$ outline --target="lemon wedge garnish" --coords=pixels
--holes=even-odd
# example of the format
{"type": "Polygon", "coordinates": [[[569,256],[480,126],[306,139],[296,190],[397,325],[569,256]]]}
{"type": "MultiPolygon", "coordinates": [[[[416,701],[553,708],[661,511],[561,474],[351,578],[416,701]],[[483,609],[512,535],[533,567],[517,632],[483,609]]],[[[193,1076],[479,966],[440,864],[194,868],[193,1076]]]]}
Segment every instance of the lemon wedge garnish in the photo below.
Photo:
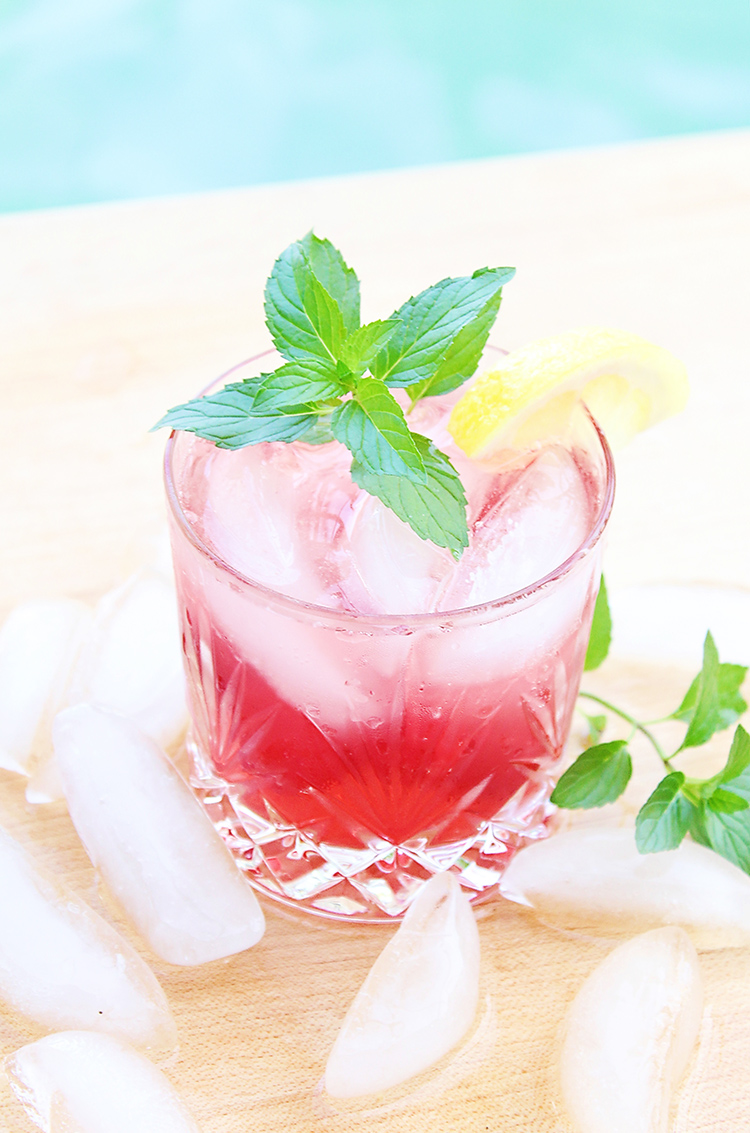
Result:
{"type": "Polygon", "coordinates": [[[689,391],[685,367],[670,352],[630,333],[602,328],[588,328],[533,342],[506,356],[496,368],[480,376],[453,408],[448,428],[458,446],[476,460],[490,460],[504,449],[526,447],[561,431],[579,399],[586,404],[613,447],[620,447],[637,433],[684,408],[689,391]]]}

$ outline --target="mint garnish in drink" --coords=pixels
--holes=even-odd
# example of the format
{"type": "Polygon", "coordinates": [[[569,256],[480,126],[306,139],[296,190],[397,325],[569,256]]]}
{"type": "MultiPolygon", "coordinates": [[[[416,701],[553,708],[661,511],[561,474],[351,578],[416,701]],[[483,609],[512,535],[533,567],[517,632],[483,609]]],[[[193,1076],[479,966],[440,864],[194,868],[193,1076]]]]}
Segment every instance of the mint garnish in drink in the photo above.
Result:
{"type": "MultiPolygon", "coordinates": [[[[748,707],[740,691],[748,670],[745,666],[720,662],[713,636],[708,631],[704,642],[702,667],[674,712],[657,720],[641,721],[601,697],[582,691],[580,696],[615,714],[631,726],[629,739],[599,743],[607,722],[604,716],[587,716],[592,743],[561,776],[552,795],[552,802],[564,809],[595,808],[615,800],[624,792],[633,771],[628,744],[637,731],[651,743],[667,772],[638,813],[636,821],[636,842],[642,854],[677,848],[688,832],[695,841],[713,849],[750,875],[750,735],[741,725],[737,725],[725,765],[717,774],[705,779],[690,778],[673,764],[683,751],[706,744],[712,736],[736,723],[748,707]],[[686,732],[679,746],[668,755],[653,733],[652,726],[670,720],[685,724],[686,732]]],[[[611,638],[611,620],[603,579],[596,604],[585,669],[596,669],[607,656],[611,638]]]]}
{"type": "Polygon", "coordinates": [[[361,325],[359,280],[330,241],[309,234],[289,246],[277,259],[265,288],[266,324],[284,363],[274,371],[235,383],[172,409],[154,426],[189,431],[223,448],[235,449],[265,441],[321,443],[336,439],[352,452],[351,476],[358,486],[377,497],[422,538],[449,549],[457,559],[468,544],[466,499],[459,475],[448,458],[429,439],[412,430],[392,389],[405,388],[412,406],[423,397],[448,393],[463,384],[475,371],[500,307],[502,288],[515,274],[514,267],[481,268],[470,276],[445,279],[408,300],[387,319],[361,325]]]}

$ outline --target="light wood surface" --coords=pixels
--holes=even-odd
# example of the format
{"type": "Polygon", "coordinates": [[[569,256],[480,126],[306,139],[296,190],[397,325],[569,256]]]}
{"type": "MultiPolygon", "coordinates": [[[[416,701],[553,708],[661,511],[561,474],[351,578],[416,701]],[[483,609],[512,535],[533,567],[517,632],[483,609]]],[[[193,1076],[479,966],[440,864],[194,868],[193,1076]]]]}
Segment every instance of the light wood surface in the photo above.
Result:
{"type": "MultiPolygon", "coordinates": [[[[750,133],[741,131],[605,149],[533,156],[152,201],[0,217],[0,386],[2,406],[0,616],[22,598],[46,595],[97,596],[152,554],[163,520],[160,468],[163,437],[146,432],[161,413],[237,361],[268,345],[262,321],[262,285],[278,250],[311,227],[338,243],[363,280],[365,318],[384,316],[407,295],[446,275],[464,273],[484,264],[516,264],[493,340],[510,348],[538,336],[590,323],[628,328],[672,349],[688,366],[694,392],[687,412],[635,441],[618,459],[619,491],[607,552],[612,585],[690,582],[750,591],[750,410],[747,311],[750,306],[750,133]]],[[[255,950],[226,962],[185,972],[154,963],[175,1008],[181,1035],[180,1055],[166,1068],[208,1133],[277,1130],[540,1131],[566,1130],[553,1089],[554,1046],[566,1001],[611,943],[570,938],[543,928],[520,910],[498,903],[481,913],[485,1010],[471,1039],[435,1073],[380,1103],[334,1106],[316,1093],[325,1058],[346,1006],[390,930],[332,926],[269,909],[269,933],[255,950]]],[[[750,1110],[750,955],[726,952],[703,956],[711,1020],[675,1119],[678,1132],[745,1131],[750,1110]]],[[[16,780],[7,775],[0,785],[0,817],[46,861],[99,903],[92,873],[62,808],[28,809],[16,780]]],[[[612,661],[596,680],[631,704],[670,708],[685,686],[685,672],[612,661]]],[[[31,1128],[5,1093],[0,1102],[0,1127],[17,1133],[31,1128]]],[[[6,1020],[0,1030],[4,1055],[34,1034],[6,1020]]],[[[657,772],[644,752],[632,797],[647,790],[657,772]]]]}

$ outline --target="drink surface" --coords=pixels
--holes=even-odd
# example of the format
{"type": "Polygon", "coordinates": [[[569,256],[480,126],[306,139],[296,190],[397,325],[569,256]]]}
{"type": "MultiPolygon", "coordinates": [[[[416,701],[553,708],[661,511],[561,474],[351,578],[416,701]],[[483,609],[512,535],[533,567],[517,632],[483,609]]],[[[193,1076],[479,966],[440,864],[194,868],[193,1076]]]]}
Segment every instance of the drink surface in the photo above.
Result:
{"type": "Polygon", "coordinates": [[[348,474],[350,456],[340,445],[263,444],[228,453],[194,437],[179,436],[173,462],[176,492],[194,541],[176,523],[173,538],[194,724],[195,778],[218,824],[258,883],[269,891],[327,914],[375,918],[401,913],[421,880],[440,867],[456,869],[465,885],[479,893],[493,888],[513,847],[545,832],[551,779],[568,731],[584,657],[598,575],[596,547],[562,572],[557,569],[583,546],[602,513],[606,476],[586,444],[556,442],[524,455],[502,471],[475,466],[453,448],[445,430],[447,399],[432,399],[414,412],[409,424],[434,439],[456,463],[467,491],[470,545],[457,563],[448,552],[422,540],[381,503],[355,487],[348,474]],[[550,576],[547,585],[505,604],[496,602],[550,576]]]}

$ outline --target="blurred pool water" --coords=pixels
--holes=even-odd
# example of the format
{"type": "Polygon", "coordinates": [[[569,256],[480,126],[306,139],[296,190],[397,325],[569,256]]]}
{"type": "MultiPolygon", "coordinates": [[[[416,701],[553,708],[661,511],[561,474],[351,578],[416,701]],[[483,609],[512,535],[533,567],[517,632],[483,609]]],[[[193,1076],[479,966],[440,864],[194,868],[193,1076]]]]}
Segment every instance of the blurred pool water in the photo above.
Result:
{"type": "Polygon", "coordinates": [[[0,0],[0,211],[217,188],[263,182],[750,125],[750,2],[743,0],[496,0],[0,0]]]}

